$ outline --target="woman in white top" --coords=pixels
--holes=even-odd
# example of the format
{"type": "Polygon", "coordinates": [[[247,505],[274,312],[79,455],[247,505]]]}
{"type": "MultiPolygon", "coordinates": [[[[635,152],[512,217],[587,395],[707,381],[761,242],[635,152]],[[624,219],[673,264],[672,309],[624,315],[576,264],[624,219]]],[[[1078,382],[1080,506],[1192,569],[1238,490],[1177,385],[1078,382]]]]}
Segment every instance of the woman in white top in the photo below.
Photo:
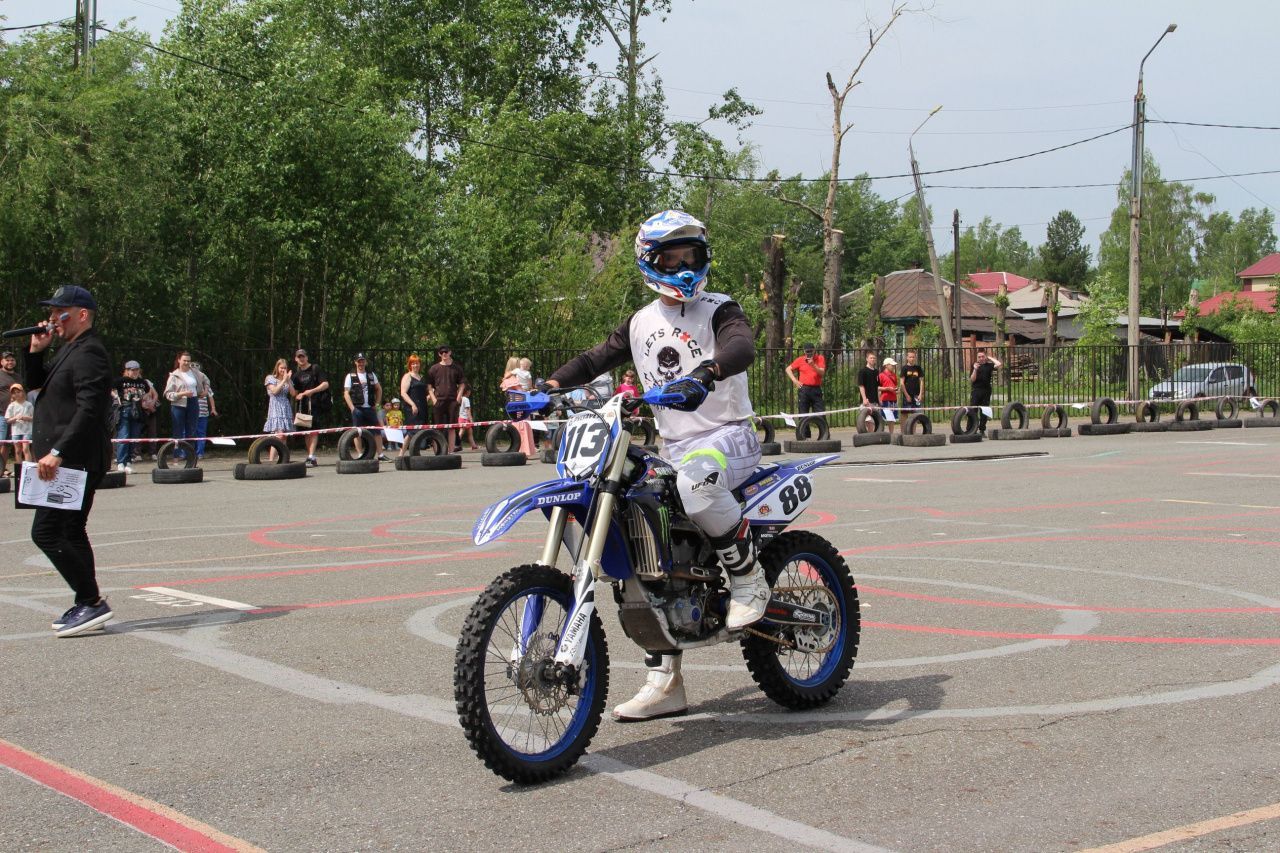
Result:
{"type": "MultiPolygon", "coordinates": [[[[201,388],[203,374],[193,369],[189,352],[181,351],[175,360],[174,367],[168,376],[164,396],[170,403],[174,440],[194,439],[198,434],[199,407],[198,398],[208,390],[201,388]]],[[[181,459],[181,453],[174,454],[181,459]]]]}

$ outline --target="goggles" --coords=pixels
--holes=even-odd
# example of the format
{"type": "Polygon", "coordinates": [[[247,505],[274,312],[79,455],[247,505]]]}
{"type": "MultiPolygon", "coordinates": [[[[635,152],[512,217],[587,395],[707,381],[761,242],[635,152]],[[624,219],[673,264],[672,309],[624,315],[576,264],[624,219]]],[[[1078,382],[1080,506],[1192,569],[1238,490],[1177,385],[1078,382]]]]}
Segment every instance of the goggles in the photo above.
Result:
{"type": "Polygon", "coordinates": [[[684,270],[698,271],[704,268],[710,261],[710,251],[707,246],[696,243],[689,243],[662,247],[645,254],[645,260],[661,273],[672,274],[684,270]]]}

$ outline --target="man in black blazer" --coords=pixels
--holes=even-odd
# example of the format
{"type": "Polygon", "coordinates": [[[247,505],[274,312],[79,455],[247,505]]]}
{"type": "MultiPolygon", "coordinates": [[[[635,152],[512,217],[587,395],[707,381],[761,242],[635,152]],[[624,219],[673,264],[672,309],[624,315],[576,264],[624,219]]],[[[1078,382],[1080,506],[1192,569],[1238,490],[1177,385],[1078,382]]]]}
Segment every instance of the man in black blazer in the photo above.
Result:
{"type": "Polygon", "coordinates": [[[93,327],[98,305],[88,289],[66,284],[39,304],[51,310],[44,332],[32,336],[24,367],[29,388],[41,388],[36,400],[32,432],[32,447],[41,480],[52,480],[59,466],[87,471],[87,479],[82,506],[78,511],[38,507],[32,524],[31,539],[42,550],[75,593],[75,604],[52,624],[59,637],[73,636],[105,624],[113,615],[97,586],[94,555],[85,529],[96,489],[110,465],[111,451],[108,422],[112,379],[109,360],[101,338],[93,327]],[[44,355],[55,335],[63,340],[50,364],[44,364],[44,355]]]}

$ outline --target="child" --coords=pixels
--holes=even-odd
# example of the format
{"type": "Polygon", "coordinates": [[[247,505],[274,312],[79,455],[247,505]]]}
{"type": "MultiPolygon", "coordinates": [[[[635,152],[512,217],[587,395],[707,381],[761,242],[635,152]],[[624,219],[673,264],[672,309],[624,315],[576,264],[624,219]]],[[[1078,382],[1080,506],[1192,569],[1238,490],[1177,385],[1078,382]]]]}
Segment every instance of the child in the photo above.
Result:
{"type": "Polygon", "coordinates": [[[460,428],[460,438],[465,437],[469,443],[470,449],[474,451],[479,449],[479,448],[473,437],[472,420],[472,411],[469,396],[463,396],[460,401],[459,418],[459,423],[466,425],[460,428]]]}
{"type": "Polygon", "coordinates": [[[23,443],[14,445],[14,458],[16,464],[23,461],[34,462],[30,443],[34,406],[26,398],[25,390],[21,384],[15,383],[9,387],[9,402],[5,412],[5,419],[9,427],[9,435],[12,440],[23,443]]]}
{"type": "MultiPolygon", "coordinates": [[[[385,426],[390,429],[403,429],[405,421],[405,417],[399,398],[393,398],[387,405],[384,414],[385,422],[385,426]]],[[[395,447],[399,447],[399,443],[393,443],[389,446],[395,447]]]]}
{"type": "Polygon", "coordinates": [[[533,391],[534,386],[531,371],[532,361],[527,358],[521,358],[519,362],[519,367],[512,371],[512,375],[518,380],[518,389],[527,392],[533,391]]]}

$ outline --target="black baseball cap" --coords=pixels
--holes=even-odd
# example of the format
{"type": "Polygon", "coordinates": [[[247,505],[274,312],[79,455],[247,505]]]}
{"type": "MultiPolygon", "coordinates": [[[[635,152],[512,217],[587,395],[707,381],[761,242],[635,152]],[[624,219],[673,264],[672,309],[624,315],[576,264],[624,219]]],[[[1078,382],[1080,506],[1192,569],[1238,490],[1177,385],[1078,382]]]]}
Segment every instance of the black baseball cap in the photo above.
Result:
{"type": "Polygon", "coordinates": [[[436,354],[438,355],[447,352],[452,352],[452,348],[446,344],[440,344],[436,349],[436,354]]]}
{"type": "Polygon", "coordinates": [[[295,351],[295,358],[302,357],[308,357],[307,353],[304,349],[300,348],[295,351]]]}
{"type": "Polygon", "coordinates": [[[802,346],[802,350],[807,353],[813,352],[815,349],[814,344],[810,343],[804,343],[802,346]]]}
{"type": "Polygon", "coordinates": [[[363,352],[355,354],[353,361],[366,361],[368,360],[366,356],[363,352]]]}
{"type": "Polygon", "coordinates": [[[90,291],[80,286],[74,285],[61,285],[49,299],[41,300],[38,304],[42,306],[53,307],[78,307],[96,311],[98,306],[90,291]]]}

